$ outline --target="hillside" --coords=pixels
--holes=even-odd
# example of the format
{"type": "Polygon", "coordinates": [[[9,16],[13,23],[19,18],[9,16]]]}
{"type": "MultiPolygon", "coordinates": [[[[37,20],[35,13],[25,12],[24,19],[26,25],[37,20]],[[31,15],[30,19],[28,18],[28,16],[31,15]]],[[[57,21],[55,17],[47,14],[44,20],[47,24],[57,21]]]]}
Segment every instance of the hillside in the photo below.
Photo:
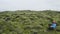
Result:
{"type": "Polygon", "coordinates": [[[54,31],[56,30],[52,31],[46,32],[48,31],[46,31],[48,27],[48,23],[49,24],[53,21],[51,20],[56,20],[57,24],[57,28],[55,29],[60,30],[60,12],[47,10],[45,11],[35,11],[25,10],[23,11],[10,11],[0,12],[0,34],[60,34],[60,31],[54,31]]]}

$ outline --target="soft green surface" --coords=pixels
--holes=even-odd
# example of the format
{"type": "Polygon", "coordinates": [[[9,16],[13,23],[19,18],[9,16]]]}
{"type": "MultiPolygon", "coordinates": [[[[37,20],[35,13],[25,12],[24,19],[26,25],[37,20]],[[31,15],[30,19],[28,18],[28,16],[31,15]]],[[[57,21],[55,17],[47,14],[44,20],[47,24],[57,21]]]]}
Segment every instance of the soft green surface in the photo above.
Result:
{"type": "Polygon", "coordinates": [[[26,11],[14,11],[16,12],[10,11],[0,12],[0,34],[60,34],[60,32],[59,31],[55,31],[57,30],[60,30],[60,12],[52,11],[49,10],[45,11],[33,11],[33,12],[29,10],[24,10],[26,11]],[[50,32],[47,31],[48,25],[49,24],[53,21],[51,20],[56,20],[58,26],[57,27],[56,30],[53,31],[48,31],[50,32]]]}

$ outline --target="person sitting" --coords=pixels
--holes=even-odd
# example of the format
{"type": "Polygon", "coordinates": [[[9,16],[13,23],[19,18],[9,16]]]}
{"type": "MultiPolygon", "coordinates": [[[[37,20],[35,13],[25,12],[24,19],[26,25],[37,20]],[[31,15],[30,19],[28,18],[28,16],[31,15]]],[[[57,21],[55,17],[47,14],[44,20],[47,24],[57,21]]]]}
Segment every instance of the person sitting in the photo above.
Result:
{"type": "Polygon", "coordinates": [[[56,21],[53,21],[52,24],[49,25],[49,29],[52,30],[56,29],[56,21]]]}

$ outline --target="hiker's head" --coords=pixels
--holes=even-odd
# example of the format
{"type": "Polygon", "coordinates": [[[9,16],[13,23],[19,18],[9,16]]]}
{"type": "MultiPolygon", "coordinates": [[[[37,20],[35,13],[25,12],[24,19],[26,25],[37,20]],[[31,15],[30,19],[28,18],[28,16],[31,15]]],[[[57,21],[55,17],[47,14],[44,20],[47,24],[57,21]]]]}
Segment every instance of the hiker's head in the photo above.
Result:
{"type": "Polygon", "coordinates": [[[54,19],[52,23],[56,23],[56,21],[54,19]]]}

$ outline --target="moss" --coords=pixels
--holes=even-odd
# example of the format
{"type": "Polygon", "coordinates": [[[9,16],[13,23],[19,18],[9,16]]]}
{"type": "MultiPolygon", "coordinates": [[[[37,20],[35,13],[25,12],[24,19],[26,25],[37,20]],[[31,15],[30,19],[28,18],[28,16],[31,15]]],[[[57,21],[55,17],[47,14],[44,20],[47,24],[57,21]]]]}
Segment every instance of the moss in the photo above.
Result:
{"type": "Polygon", "coordinates": [[[49,11],[51,10],[47,11],[40,11],[42,12],[38,11],[33,11],[35,12],[31,11],[21,11],[9,12],[11,11],[7,12],[0,12],[0,34],[60,34],[59,31],[60,33],[60,20],[59,22],[60,18],[60,15],[59,17],[60,13],[59,12],[49,11]],[[48,25],[51,24],[54,19],[56,20],[58,26],[57,26],[56,30],[52,31],[47,31],[48,25]]]}

